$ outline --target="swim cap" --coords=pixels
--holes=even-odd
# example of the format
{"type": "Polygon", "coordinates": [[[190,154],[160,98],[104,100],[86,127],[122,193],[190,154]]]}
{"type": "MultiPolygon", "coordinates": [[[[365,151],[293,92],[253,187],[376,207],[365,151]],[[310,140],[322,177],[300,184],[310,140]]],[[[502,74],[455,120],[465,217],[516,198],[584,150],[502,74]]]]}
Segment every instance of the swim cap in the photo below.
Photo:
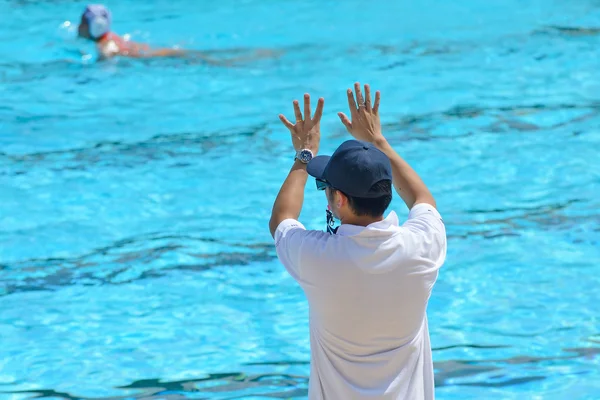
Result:
{"type": "Polygon", "coordinates": [[[95,39],[99,38],[110,31],[111,19],[111,14],[109,10],[103,5],[97,4],[92,4],[87,6],[82,16],[87,20],[89,27],[90,35],[95,39]]]}

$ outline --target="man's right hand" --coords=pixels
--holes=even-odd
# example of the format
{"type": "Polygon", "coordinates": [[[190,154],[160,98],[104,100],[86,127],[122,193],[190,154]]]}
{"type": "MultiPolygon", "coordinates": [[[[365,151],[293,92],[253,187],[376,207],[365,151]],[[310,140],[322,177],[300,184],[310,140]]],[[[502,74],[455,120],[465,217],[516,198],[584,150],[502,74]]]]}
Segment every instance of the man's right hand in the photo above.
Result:
{"type": "Polygon", "coordinates": [[[339,118],[351,135],[357,140],[369,142],[376,144],[386,141],[382,135],[381,124],[379,114],[380,92],[376,91],[374,104],[371,103],[371,96],[369,84],[364,85],[365,91],[365,99],[361,92],[360,83],[356,82],[354,86],[356,94],[356,101],[351,89],[347,89],[348,102],[350,110],[351,120],[342,112],[338,113],[339,118]]]}
{"type": "Polygon", "coordinates": [[[318,151],[320,143],[320,121],[322,116],[324,104],[324,98],[319,98],[315,112],[311,117],[310,98],[310,94],[304,94],[304,117],[302,114],[298,101],[294,99],[293,104],[296,121],[294,125],[282,114],[278,115],[282,122],[291,132],[293,146],[297,152],[305,148],[311,150],[315,156],[318,151]]]}

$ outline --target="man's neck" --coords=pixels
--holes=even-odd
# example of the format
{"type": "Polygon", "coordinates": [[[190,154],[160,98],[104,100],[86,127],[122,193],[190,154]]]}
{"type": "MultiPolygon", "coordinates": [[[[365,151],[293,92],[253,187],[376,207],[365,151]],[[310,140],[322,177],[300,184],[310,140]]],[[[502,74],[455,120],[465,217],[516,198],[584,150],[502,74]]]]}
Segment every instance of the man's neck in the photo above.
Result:
{"type": "Polygon", "coordinates": [[[366,227],[367,226],[373,223],[382,221],[384,219],[383,215],[378,217],[364,216],[353,216],[348,218],[344,218],[341,222],[343,224],[347,224],[366,227]]]}

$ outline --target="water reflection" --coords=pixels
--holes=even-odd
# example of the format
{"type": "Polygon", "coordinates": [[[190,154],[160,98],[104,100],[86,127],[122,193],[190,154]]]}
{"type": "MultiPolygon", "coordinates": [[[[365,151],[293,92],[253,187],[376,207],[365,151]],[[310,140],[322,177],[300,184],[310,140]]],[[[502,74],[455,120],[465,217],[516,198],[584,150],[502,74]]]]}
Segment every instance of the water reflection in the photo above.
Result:
{"type": "MultiPolygon", "coordinates": [[[[286,399],[307,397],[308,376],[283,373],[264,373],[254,374],[242,372],[209,374],[199,378],[171,381],[164,381],[160,379],[143,379],[115,388],[129,392],[125,395],[96,398],[94,400],[149,399],[183,399],[192,398],[215,399],[236,399],[261,397],[286,399]]],[[[442,361],[434,363],[435,375],[435,384],[438,389],[448,386],[465,386],[498,387],[515,385],[544,380],[545,376],[535,374],[544,370],[543,366],[535,366],[544,362],[558,362],[564,360],[580,359],[591,360],[600,355],[600,347],[562,349],[569,355],[550,357],[519,356],[504,359],[476,360],[452,360],[442,361]],[[514,369],[514,366],[526,366],[530,366],[525,370],[514,369]],[[514,376],[520,374],[525,376],[514,376]]],[[[6,391],[0,393],[11,394],[28,394],[30,399],[50,398],[72,400],[93,400],[74,394],[61,392],[50,389],[6,391]]],[[[308,368],[308,361],[281,361],[275,362],[247,363],[247,368],[258,367],[282,370],[300,365],[308,368]]],[[[505,346],[458,345],[434,349],[434,353],[456,347],[466,347],[474,349],[487,349],[505,346]]]]}

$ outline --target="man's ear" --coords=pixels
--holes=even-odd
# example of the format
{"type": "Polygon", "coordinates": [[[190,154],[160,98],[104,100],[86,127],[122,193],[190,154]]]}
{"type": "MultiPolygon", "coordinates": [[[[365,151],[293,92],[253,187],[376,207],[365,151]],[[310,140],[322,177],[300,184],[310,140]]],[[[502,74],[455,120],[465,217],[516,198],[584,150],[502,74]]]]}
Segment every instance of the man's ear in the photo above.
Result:
{"type": "Polygon", "coordinates": [[[344,206],[348,203],[348,198],[343,193],[338,190],[336,190],[335,195],[335,199],[334,197],[335,203],[338,208],[339,209],[344,206]]]}

